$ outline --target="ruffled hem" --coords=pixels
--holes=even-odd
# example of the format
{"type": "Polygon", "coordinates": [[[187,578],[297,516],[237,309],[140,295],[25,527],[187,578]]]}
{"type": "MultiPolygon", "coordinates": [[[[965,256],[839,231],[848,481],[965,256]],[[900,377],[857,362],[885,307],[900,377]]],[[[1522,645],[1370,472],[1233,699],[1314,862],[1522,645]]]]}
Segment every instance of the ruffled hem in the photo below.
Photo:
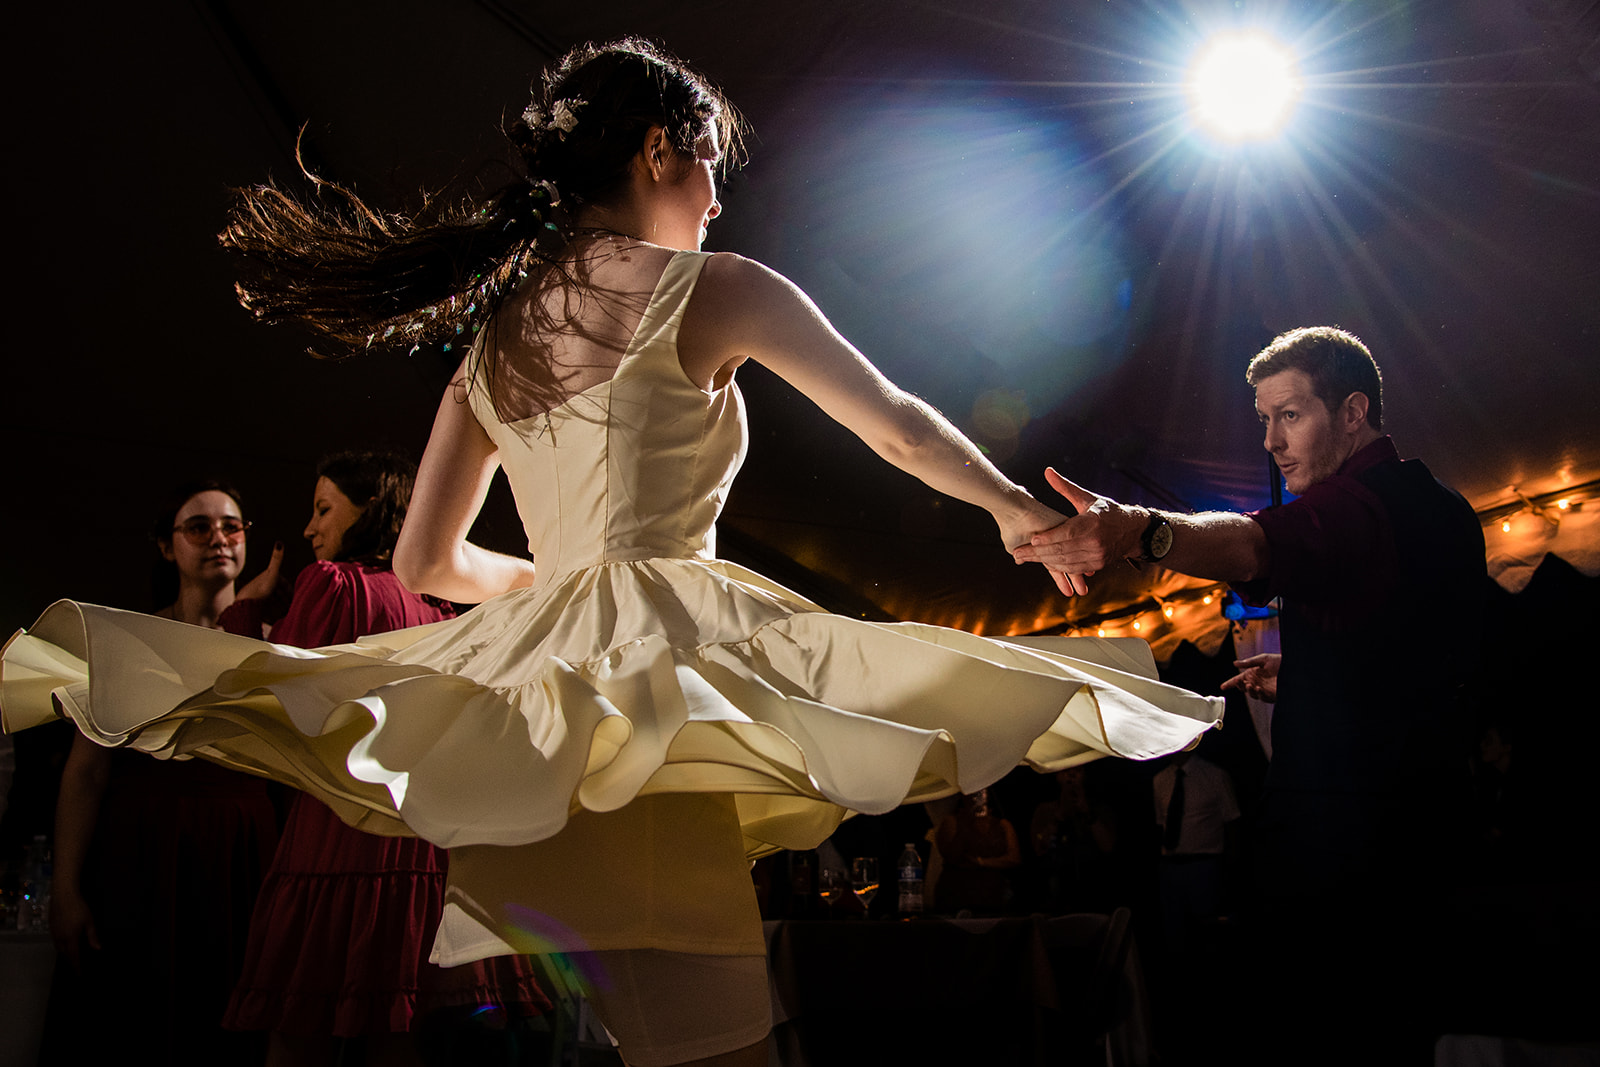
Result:
{"type": "Polygon", "coordinates": [[[218,634],[228,645],[195,651],[193,628],[67,601],[48,610],[27,644],[12,640],[1,681],[8,717],[17,694],[47,689],[58,706],[103,743],[127,743],[161,757],[193,755],[288,782],[326,801],[347,822],[367,831],[418,834],[442,846],[526,844],[558,834],[575,811],[614,812],[641,796],[663,793],[733,794],[749,855],[817,844],[847,811],[867,813],[986,786],[1020,763],[1048,772],[1106,755],[1145,759],[1183,748],[1220,719],[1222,702],[1163,685],[1144,643],[1062,638],[1022,645],[917,623],[880,624],[831,615],[732,565],[691,560],[649,560],[591,568],[529,600],[510,593],[457,620],[311,652],[218,634]],[[204,679],[179,700],[160,708],[141,680],[160,669],[167,694],[204,679]],[[139,707],[122,700],[110,722],[99,692],[140,692],[139,707]],[[566,620],[559,641],[538,621],[554,612],[566,620]],[[62,672],[63,651],[93,670],[62,672]],[[14,661],[33,673],[13,689],[14,661]],[[617,632],[656,630],[620,641],[617,632]]]}

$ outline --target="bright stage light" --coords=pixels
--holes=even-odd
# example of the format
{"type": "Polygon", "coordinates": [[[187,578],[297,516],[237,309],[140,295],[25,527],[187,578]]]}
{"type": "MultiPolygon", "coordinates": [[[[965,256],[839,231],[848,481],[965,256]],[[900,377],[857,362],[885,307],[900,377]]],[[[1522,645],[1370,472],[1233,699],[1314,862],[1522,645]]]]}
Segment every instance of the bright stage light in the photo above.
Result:
{"type": "Polygon", "coordinates": [[[1283,46],[1261,33],[1219,36],[1201,52],[1191,70],[1188,86],[1195,121],[1214,133],[1231,141],[1266,139],[1279,133],[1291,115],[1300,90],[1292,54],[1283,46]]]}

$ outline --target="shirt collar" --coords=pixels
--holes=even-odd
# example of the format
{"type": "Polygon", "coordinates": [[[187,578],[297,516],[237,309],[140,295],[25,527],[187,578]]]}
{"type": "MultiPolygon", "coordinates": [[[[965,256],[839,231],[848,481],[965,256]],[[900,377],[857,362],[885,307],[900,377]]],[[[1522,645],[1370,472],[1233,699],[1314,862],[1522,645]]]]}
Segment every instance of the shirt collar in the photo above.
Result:
{"type": "Polygon", "coordinates": [[[1399,459],[1398,452],[1390,435],[1384,435],[1351,455],[1335,473],[1339,475],[1356,476],[1382,463],[1399,459]]]}

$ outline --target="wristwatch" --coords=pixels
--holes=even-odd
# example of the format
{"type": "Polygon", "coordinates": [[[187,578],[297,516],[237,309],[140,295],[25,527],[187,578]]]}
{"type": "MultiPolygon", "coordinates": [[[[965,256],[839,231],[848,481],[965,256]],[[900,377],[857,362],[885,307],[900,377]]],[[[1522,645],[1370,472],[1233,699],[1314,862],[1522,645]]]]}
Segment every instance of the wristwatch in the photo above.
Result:
{"type": "Polygon", "coordinates": [[[1141,551],[1138,559],[1144,562],[1156,562],[1162,560],[1171,549],[1173,542],[1173,528],[1162,514],[1152,511],[1149,521],[1144,530],[1140,540],[1141,551]]]}

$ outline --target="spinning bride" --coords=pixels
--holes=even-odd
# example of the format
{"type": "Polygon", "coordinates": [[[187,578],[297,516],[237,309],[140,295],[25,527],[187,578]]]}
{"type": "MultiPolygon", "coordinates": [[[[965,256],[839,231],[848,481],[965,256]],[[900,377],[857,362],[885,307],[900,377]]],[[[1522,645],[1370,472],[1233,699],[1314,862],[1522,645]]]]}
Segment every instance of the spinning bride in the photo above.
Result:
{"type": "Polygon", "coordinates": [[[815,847],[845,815],[982,788],[1020,763],[1050,771],[1105,755],[1147,759],[1185,747],[1220,718],[1222,704],[1157,683],[1149,654],[1098,641],[1061,642],[1071,657],[928,625],[871,623],[832,615],[759,575],[715,558],[714,523],[747,446],[735,370],[748,358],[770,367],[893,464],[994,516],[1006,549],[1063,520],[1006,478],[938,412],[888,382],[789,281],[748,258],[697,251],[719,207],[714,177],[740,153],[736,113],[700,76],[652,45],[630,40],[578,49],[548,71],[510,134],[529,176],[480,203],[401,218],[371,211],[354,193],[318,180],[320,199],[306,204],[269,185],[244,192],[223,239],[255,268],[240,297],[262,320],[306,323],[334,343],[473,341],[435,420],[393,566],[409,589],[482,605],[458,619],[308,652],[84,604],[59,602],[6,647],[0,700],[9,730],[64,713],[93,739],[166,757],[197,756],[287,782],[324,800],[351,824],[376,833],[416,834],[451,849],[449,898],[433,957],[445,965],[511,952],[567,952],[594,981],[597,1008],[630,1064],[764,1063],[768,1013],[764,945],[747,862],[774,849],[815,847]],[[536,562],[484,551],[465,538],[498,466],[508,475],[536,562]]]}

